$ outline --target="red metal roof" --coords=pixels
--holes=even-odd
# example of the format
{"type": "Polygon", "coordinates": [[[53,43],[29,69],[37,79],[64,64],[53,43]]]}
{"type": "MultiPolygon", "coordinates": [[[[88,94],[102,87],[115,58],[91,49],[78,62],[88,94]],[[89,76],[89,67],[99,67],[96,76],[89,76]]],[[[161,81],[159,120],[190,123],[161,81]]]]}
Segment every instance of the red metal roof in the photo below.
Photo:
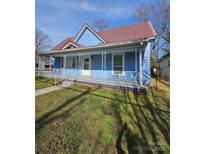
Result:
{"type": "Polygon", "coordinates": [[[53,48],[50,50],[60,50],[61,49],[69,43],[74,37],[70,37],[64,40],[53,48]]]}
{"type": "MultiPolygon", "coordinates": [[[[136,40],[144,39],[154,37],[157,35],[150,21],[144,21],[146,22],[137,23],[125,26],[114,28],[97,32],[98,35],[107,43],[117,42],[121,41],[136,40]]],[[[82,47],[82,46],[75,42],[72,41],[76,38],[75,37],[71,37],[66,39],[53,48],[52,50],[60,50],[66,45],[70,42],[74,43],[75,44],[80,47],[82,47]]]]}
{"type": "Polygon", "coordinates": [[[98,32],[98,36],[99,34],[105,41],[111,43],[109,42],[114,42],[130,40],[138,40],[156,36],[156,33],[151,24],[149,21],[145,21],[147,22],[138,23],[126,26],[115,28],[98,32]]]}

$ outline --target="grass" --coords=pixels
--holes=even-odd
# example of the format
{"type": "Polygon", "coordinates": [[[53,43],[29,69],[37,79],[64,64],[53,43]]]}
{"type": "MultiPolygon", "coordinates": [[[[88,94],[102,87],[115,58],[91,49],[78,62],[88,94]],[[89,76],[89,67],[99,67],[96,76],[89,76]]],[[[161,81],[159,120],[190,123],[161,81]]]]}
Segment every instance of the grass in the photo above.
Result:
{"type": "MultiPolygon", "coordinates": [[[[51,78],[40,77],[36,77],[35,80],[35,90],[36,90],[49,87],[51,86],[55,86],[55,79],[51,78]]],[[[56,80],[56,83],[60,82],[58,81],[60,80],[56,80]]]]}
{"type": "Polygon", "coordinates": [[[152,83],[147,93],[144,93],[135,95],[131,92],[124,90],[121,91],[97,87],[88,87],[80,85],[75,85],[69,88],[63,89],[36,97],[36,153],[69,153],[73,154],[78,153],[80,154],[93,153],[169,153],[169,86],[163,82],[159,82],[157,91],[153,86],[156,85],[152,83]]]}

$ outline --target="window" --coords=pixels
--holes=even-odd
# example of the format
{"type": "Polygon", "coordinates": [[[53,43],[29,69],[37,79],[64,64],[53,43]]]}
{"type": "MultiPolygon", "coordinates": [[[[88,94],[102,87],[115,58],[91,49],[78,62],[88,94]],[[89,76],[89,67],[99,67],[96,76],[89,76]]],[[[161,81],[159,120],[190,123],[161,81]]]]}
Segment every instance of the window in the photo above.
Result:
{"type": "Polygon", "coordinates": [[[115,54],[117,55],[113,55],[113,74],[123,74],[123,54],[115,54]]]}
{"type": "Polygon", "coordinates": [[[84,70],[89,70],[89,66],[90,62],[89,64],[89,58],[85,58],[84,61],[84,70]]]}
{"type": "Polygon", "coordinates": [[[66,62],[66,68],[76,68],[76,57],[67,57],[66,62]]]}

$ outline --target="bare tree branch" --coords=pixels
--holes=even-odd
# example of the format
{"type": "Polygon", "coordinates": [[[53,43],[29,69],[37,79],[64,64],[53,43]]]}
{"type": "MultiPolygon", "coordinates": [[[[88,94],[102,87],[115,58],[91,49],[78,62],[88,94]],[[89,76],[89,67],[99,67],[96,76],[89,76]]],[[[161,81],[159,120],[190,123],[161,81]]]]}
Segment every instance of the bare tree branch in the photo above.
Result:
{"type": "Polygon", "coordinates": [[[38,29],[36,29],[35,34],[35,52],[38,52],[51,48],[51,41],[47,34],[46,34],[42,31],[38,29]]]}
{"type": "Polygon", "coordinates": [[[166,1],[168,0],[155,0],[155,2],[147,4],[142,4],[136,7],[136,8],[133,15],[135,18],[143,20],[150,20],[152,23],[158,35],[154,43],[153,48],[153,54],[158,60],[159,56],[159,52],[165,52],[169,51],[170,41],[170,4],[166,1]]]}
{"type": "Polygon", "coordinates": [[[93,26],[94,24],[94,26],[97,30],[101,31],[108,28],[109,26],[109,22],[105,19],[97,19],[96,21],[95,19],[93,26]]]}

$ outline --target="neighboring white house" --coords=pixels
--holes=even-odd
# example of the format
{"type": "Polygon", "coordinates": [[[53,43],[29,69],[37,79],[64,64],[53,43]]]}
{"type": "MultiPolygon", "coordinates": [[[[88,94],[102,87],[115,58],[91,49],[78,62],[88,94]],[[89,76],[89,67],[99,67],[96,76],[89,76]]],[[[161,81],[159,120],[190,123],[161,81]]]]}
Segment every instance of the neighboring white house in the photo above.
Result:
{"type": "Polygon", "coordinates": [[[170,55],[169,53],[159,59],[158,61],[159,73],[160,78],[166,80],[166,81],[170,81],[170,55]]]}
{"type": "Polygon", "coordinates": [[[41,57],[37,54],[39,53],[35,53],[35,69],[37,70],[41,69],[39,70],[51,70],[53,67],[53,59],[49,57],[41,56],[41,57]],[[41,64],[39,68],[39,61],[41,64]]]}

